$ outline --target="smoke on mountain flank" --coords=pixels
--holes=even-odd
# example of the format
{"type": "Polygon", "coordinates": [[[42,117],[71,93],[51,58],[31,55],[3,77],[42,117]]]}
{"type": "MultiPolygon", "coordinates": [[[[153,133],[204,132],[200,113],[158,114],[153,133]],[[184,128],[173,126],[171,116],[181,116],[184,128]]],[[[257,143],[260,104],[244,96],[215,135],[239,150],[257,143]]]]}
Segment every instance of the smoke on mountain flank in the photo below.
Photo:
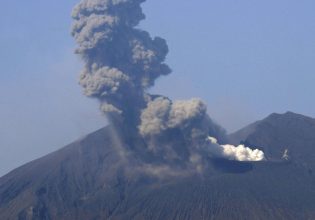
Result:
{"type": "Polygon", "coordinates": [[[265,160],[265,157],[264,152],[258,149],[252,149],[243,145],[234,146],[229,144],[223,145],[218,144],[217,139],[213,137],[208,137],[208,139],[212,144],[210,149],[216,156],[229,159],[229,160],[244,161],[260,161],[265,160]]]}
{"type": "MultiPolygon", "coordinates": [[[[145,18],[140,4],[146,0],[82,0],[74,9],[72,15],[74,21],[72,29],[72,34],[78,45],[76,51],[84,61],[84,66],[80,78],[80,83],[84,90],[85,95],[98,99],[100,103],[100,108],[115,127],[128,132],[133,132],[143,138],[146,148],[142,150],[160,159],[161,164],[159,168],[154,168],[152,164],[146,164],[146,170],[156,173],[172,172],[165,164],[181,164],[185,168],[202,172],[206,165],[207,157],[214,152],[210,149],[218,145],[208,140],[209,135],[215,137],[220,141],[225,141],[225,131],[211,120],[207,113],[207,107],[200,99],[173,101],[166,97],[158,95],[150,95],[147,90],[154,85],[156,79],[171,73],[170,67],[164,62],[168,51],[167,43],[163,38],[153,37],[147,32],[138,28],[139,22],[145,18]]],[[[238,159],[227,155],[228,159],[238,159]]]]}

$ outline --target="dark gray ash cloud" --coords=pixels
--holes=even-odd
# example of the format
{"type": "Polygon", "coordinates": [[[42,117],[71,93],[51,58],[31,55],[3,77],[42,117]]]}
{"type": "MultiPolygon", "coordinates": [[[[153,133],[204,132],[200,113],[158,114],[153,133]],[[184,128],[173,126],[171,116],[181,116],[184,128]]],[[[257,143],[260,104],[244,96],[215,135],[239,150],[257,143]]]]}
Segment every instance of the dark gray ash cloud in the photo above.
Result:
{"type": "Polygon", "coordinates": [[[82,57],[85,62],[85,67],[81,73],[80,82],[84,89],[86,95],[99,99],[101,104],[101,110],[112,120],[128,121],[129,124],[137,125],[138,121],[137,119],[142,109],[146,107],[146,90],[153,85],[155,80],[162,75],[167,75],[172,71],[164,62],[168,49],[165,39],[157,37],[153,38],[146,32],[135,27],[145,18],[140,5],[144,0],[84,0],[75,7],[72,14],[74,21],[72,33],[78,44],[76,51],[82,57]]]}
{"type": "MultiPolygon", "coordinates": [[[[164,63],[168,50],[167,42],[159,37],[152,37],[149,33],[138,28],[139,22],[145,18],[140,5],[146,0],[82,0],[74,9],[72,15],[74,21],[72,29],[72,34],[78,45],[76,51],[84,61],[84,66],[80,78],[80,83],[84,90],[85,95],[98,99],[100,103],[100,109],[116,127],[135,131],[146,141],[147,151],[160,156],[167,161],[182,160],[190,168],[201,171],[204,166],[204,157],[211,153],[209,149],[212,143],[207,140],[208,136],[213,136],[224,142],[225,131],[211,120],[207,113],[207,106],[199,99],[173,101],[166,97],[158,95],[152,95],[147,92],[149,88],[153,86],[157,78],[170,74],[172,70],[164,63]],[[173,142],[179,142],[185,143],[182,149],[178,149],[173,142]]],[[[156,169],[157,174],[170,168],[163,166],[156,169]]],[[[145,165],[150,171],[155,169],[150,165],[145,165]]]]}

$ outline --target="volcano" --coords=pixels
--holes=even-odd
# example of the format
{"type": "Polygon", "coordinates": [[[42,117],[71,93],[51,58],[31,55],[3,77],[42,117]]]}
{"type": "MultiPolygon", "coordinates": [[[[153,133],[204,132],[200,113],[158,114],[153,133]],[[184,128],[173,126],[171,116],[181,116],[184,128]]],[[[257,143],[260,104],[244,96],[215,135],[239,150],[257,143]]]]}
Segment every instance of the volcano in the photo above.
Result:
{"type": "MultiPolygon", "coordinates": [[[[142,173],[134,173],[132,165],[140,159],[150,161],[152,158],[138,152],[143,143],[140,138],[132,134],[126,135],[122,138],[114,132],[113,126],[109,126],[95,132],[55,152],[27,164],[0,178],[0,219],[8,220],[13,219],[25,220],[30,219],[46,220],[50,219],[63,220],[76,219],[80,220],[93,219],[188,219],[237,219],[243,220],[274,219],[315,219],[315,182],[314,163],[313,159],[315,155],[315,119],[289,112],[284,114],[273,114],[229,136],[233,143],[249,143],[253,146],[263,146],[268,160],[257,162],[244,162],[232,161],[220,158],[209,158],[209,167],[202,174],[194,173],[190,175],[179,175],[160,178],[142,173]],[[127,164],[122,161],[116,146],[129,148],[138,153],[133,162],[127,164]],[[289,158],[283,159],[283,153],[287,148],[289,158]]],[[[174,143],[179,149],[182,143],[174,143]]]]}

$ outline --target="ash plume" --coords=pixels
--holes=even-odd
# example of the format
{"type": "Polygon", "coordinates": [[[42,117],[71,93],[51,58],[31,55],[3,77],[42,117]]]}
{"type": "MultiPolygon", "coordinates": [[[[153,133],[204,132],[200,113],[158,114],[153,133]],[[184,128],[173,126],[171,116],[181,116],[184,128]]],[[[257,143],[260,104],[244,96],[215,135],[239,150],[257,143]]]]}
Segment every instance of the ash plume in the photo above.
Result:
{"type": "Polygon", "coordinates": [[[160,76],[169,74],[172,70],[164,63],[165,57],[168,52],[168,48],[165,40],[158,37],[152,38],[149,33],[136,28],[140,21],[145,18],[140,5],[145,0],[83,0],[74,9],[72,15],[74,22],[72,29],[72,33],[78,45],[76,52],[81,55],[85,63],[84,69],[81,73],[80,82],[86,95],[97,98],[101,104],[101,110],[115,123],[127,123],[132,126],[136,127],[139,122],[139,115],[142,109],[146,107],[147,98],[146,89],[154,85],[154,81],[160,76]]]}
{"type": "Polygon", "coordinates": [[[82,0],[74,9],[72,15],[74,21],[72,29],[72,34],[78,45],[76,51],[84,61],[84,67],[80,76],[80,84],[83,88],[85,95],[99,100],[101,110],[116,128],[133,132],[142,137],[146,145],[145,152],[159,159],[160,165],[156,167],[146,164],[146,170],[154,170],[154,173],[160,173],[166,170],[170,173],[173,167],[166,164],[176,164],[180,161],[181,166],[202,172],[206,165],[206,156],[212,152],[210,148],[217,145],[207,139],[209,135],[218,138],[220,142],[225,142],[225,131],[211,120],[207,113],[207,107],[200,99],[173,101],[166,97],[158,95],[152,95],[147,92],[150,87],[154,85],[156,79],[160,77],[171,73],[171,69],[164,63],[168,50],[167,42],[159,37],[151,37],[149,33],[138,28],[139,22],[145,18],[140,5],[146,0],[82,0]]]}

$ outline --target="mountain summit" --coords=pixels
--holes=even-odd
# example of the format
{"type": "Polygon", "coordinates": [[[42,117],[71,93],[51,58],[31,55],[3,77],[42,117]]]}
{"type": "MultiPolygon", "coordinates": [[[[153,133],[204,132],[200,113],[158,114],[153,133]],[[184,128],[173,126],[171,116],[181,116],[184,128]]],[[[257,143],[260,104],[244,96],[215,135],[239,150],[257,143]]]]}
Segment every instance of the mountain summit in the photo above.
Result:
{"type": "Polygon", "coordinates": [[[315,170],[315,119],[291,112],[287,112],[283,114],[278,114],[274,113],[262,120],[254,123],[230,135],[230,141],[235,144],[241,143],[245,143],[251,146],[262,146],[266,156],[271,160],[281,159],[286,152],[287,158],[304,165],[304,166],[309,167],[310,171],[315,170]]]}
{"type": "MultiPolygon", "coordinates": [[[[257,162],[241,162],[209,157],[209,167],[203,174],[175,175],[162,178],[134,172],[132,165],[139,159],[146,160],[152,159],[138,151],[132,164],[126,164],[120,159],[118,147],[125,147],[138,146],[142,144],[141,140],[133,135],[121,140],[110,126],[95,132],[57,151],[23,166],[0,178],[0,219],[38,220],[55,219],[61,220],[78,219],[182,219],[238,219],[243,220],[278,219],[315,219],[315,187],[314,164],[313,160],[315,152],[315,120],[311,118],[289,112],[285,114],[274,114],[243,129],[231,135],[230,139],[237,143],[242,142],[257,146],[262,146],[268,160],[257,162]],[[289,158],[282,158],[286,149],[289,158]]],[[[174,143],[180,149],[181,143],[174,143]]]]}

